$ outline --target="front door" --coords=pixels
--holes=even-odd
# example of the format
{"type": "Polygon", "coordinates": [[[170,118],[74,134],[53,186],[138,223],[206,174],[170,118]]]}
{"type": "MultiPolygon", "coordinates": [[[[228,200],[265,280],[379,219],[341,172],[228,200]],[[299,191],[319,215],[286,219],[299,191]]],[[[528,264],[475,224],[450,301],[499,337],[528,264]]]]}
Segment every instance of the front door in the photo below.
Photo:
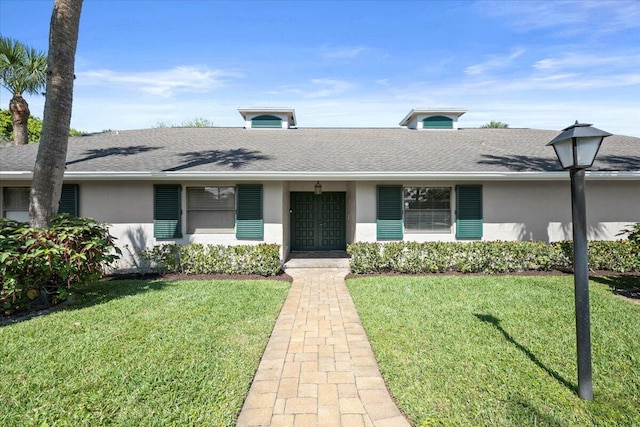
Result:
{"type": "Polygon", "coordinates": [[[316,195],[312,192],[291,192],[291,249],[296,251],[346,250],[345,192],[324,192],[320,195],[316,195]]]}

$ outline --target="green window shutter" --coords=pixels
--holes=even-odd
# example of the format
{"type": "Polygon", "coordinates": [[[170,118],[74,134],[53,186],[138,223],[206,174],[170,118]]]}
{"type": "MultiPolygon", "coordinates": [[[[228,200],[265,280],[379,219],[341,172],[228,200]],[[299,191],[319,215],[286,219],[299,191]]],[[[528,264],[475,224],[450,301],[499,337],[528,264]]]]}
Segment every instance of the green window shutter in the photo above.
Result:
{"type": "Polygon", "coordinates": [[[154,237],[158,239],[170,239],[182,237],[181,226],[181,185],[154,185],[154,237]]]}
{"type": "Polygon", "coordinates": [[[263,239],[264,235],[264,230],[262,194],[262,185],[247,184],[237,185],[237,199],[238,203],[236,217],[236,237],[239,239],[263,239]]]}
{"type": "Polygon", "coordinates": [[[377,239],[382,240],[398,240],[403,238],[403,221],[402,217],[403,211],[403,195],[402,186],[377,186],[377,239]]]}
{"type": "Polygon", "coordinates": [[[254,128],[282,128],[282,119],[278,117],[270,115],[262,115],[255,117],[250,121],[252,122],[251,127],[254,128]]]}
{"type": "Polygon", "coordinates": [[[481,239],[483,234],[483,219],[482,196],[482,186],[476,185],[456,186],[457,201],[456,238],[465,239],[481,239]]]}
{"type": "Polygon", "coordinates": [[[442,116],[433,116],[423,119],[423,129],[453,129],[453,120],[450,118],[442,116]]]}
{"type": "Polygon", "coordinates": [[[61,196],[58,209],[58,213],[66,213],[74,216],[78,216],[79,209],[78,206],[78,193],[79,193],[77,184],[63,184],[62,189],[61,196]]]}

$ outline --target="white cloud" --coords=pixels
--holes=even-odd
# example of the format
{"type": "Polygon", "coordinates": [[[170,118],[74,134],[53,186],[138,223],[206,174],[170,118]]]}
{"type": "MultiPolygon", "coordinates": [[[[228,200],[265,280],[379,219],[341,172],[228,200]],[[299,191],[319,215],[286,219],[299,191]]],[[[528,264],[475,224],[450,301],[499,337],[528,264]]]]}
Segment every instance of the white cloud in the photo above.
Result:
{"type": "Polygon", "coordinates": [[[328,47],[326,46],[322,48],[321,54],[322,58],[327,59],[341,60],[352,59],[357,57],[364,53],[369,49],[364,46],[346,47],[328,47]]]}
{"type": "Polygon", "coordinates": [[[242,77],[241,73],[221,70],[212,70],[206,67],[182,66],[166,70],[139,72],[120,72],[109,70],[91,70],[77,73],[77,85],[119,86],[135,91],[139,91],[153,95],[168,97],[178,93],[208,93],[225,85],[227,79],[242,77]]]}
{"type": "Polygon", "coordinates": [[[534,30],[554,28],[557,35],[569,35],[573,36],[580,34],[591,36],[596,36],[618,32],[631,28],[640,28],[640,11],[637,0],[595,1],[571,1],[499,1],[478,3],[478,8],[481,12],[491,16],[501,17],[510,26],[516,30],[526,32],[534,30]]]}
{"type": "Polygon", "coordinates": [[[526,51],[522,48],[514,50],[510,55],[494,55],[489,57],[486,61],[470,66],[465,69],[465,73],[469,75],[481,75],[491,70],[507,68],[513,64],[514,60],[521,56],[526,51]]]}
{"type": "Polygon", "coordinates": [[[636,54],[611,56],[587,54],[583,53],[571,53],[543,59],[538,61],[534,64],[534,68],[545,71],[554,71],[566,69],[577,69],[587,71],[592,71],[601,66],[607,66],[606,70],[610,72],[613,69],[634,67],[636,68],[640,66],[640,55],[636,54]]]}
{"type": "Polygon", "coordinates": [[[305,85],[305,87],[301,89],[300,85],[293,87],[288,87],[287,90],[292,93],[294,93],[304,98],[325,98],[342,94],[354,87],[352,83],[344,80],[325,78],[318,78],[309,80],[310,85],[305,85]]]}

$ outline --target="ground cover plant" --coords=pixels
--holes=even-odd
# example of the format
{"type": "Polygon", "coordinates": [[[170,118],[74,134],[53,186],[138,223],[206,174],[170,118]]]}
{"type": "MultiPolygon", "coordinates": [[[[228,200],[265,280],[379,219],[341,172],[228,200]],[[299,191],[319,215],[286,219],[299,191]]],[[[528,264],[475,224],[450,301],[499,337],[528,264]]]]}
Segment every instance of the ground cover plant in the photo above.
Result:
{"type": "Polygon", "coordinates": [[[81,290],[74,305],[62,311],[0,327],[0,425],[5,426],[233,426],[289,287],[288,282],[275,280],[241,281],[141,281],[104,281],[81,290]]]}
{"type": "MultiPolygon", "coordinates": [[[[640,305],[615,296],[610,288],[618,282],[618,278],[597,278],[591,281],[591,306],[594,402],[579,400],[576,391],[577,386],[573,276],[433,276],[384,276],[350,279],[347,283],[378,360],[380,368],[395,399],[415,426],[640,426],[640,341],[636,338],[640,325],[640,305]]],[[[622,277],[624,287],[640,287],[640,278],[622,277]]]]}

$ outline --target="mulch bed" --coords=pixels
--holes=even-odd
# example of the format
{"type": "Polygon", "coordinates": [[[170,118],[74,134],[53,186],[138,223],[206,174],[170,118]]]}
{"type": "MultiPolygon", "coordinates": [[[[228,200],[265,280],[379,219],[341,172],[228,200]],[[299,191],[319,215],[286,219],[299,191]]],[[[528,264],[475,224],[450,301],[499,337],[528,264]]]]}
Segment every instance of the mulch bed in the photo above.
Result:
{"type": "Polygon", "coordinates": [[[162,275],[158,274],[148,274],[144,275],[135,273],[131,273],[127,274],[117,274],[106,276],[103,280],[113,281],[124,280],[148,280],[159,279],[168,281],[187,280],[277,280],[286,281],[290,283],[293,281],[292,277],[285,273],[283,273],[273,276],[263,276],[255,274],[197,274],[175,273],[170,273],[162,275]]]}

